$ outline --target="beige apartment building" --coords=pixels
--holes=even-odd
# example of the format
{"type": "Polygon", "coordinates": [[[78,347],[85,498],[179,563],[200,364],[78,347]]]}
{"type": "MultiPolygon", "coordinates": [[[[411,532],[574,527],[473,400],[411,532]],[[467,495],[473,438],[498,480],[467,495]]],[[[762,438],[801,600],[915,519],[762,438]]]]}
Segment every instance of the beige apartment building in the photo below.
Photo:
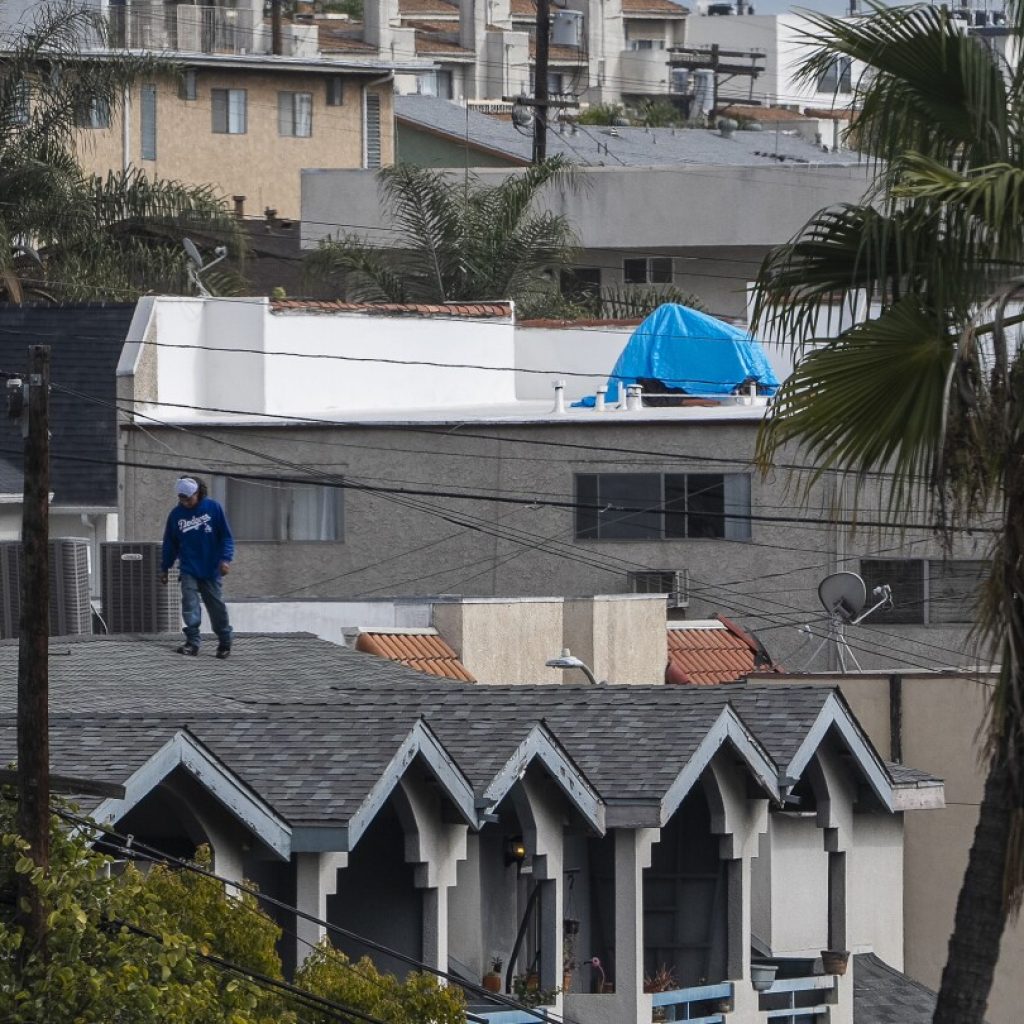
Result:
{"type": "Polygon", "coordinates": [[[364,63],[249,55],[188,55],[186,64],[175,64],[167,73],[135,82],[124,106],[111,111],[95,105],[81,117],[80,152],[83,167],[98,174],[133,167],[141,168],[151,177],[214,185],[226,197],[243,197],[244,211],[257,215],[270,208],[283,218],[298,219],[300,212],[300,179],[303,168],[375,168],[394,162],[393,71],[375,61],[364,63]]]}

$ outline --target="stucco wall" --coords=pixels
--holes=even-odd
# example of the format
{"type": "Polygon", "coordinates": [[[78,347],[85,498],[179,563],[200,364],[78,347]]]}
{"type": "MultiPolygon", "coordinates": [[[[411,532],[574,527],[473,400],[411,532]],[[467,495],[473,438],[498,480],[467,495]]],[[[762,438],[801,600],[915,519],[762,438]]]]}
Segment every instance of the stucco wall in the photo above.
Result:
{"type": "MultiPolygon", "coordinates": [[[[260,215],[267,206],[276,209],[281,217],[297,219],[300,213],[300,174],[305,167],[359,167],[363,165],[363,77],[345,75],[343,105],[326,106],[326,80],[339,72],[311,73],[199,67],[198,72],[198,99],[189,102],[178,97],[178,79],[170,75],[151,79],[157,87],[157,160],[142,160],[140,98],[143,82],[135,83],[128,109],[128,150],[126,155],[123,139],[123,111],[114,112],[109,129],[83,130],[79,133],[79,149],[84,168],[103,175],[131,163],[153,176],[200,184],[213,184],[224,196],[245,195],[247,213],[260,215]],[[243,88],[247,90],[247,131],[243,134],[215,134],[212,130],[211,95],[212,88],[243,88]],[[281,137],[278,132],[278,91],[311,92],[313,99],[312,136],[308,138],[281,137]]],[[[393,163],[394,146],[391,86],[375,87],[381,99],[381,139],[383,164],[393,163]]]]}
{"type": "Polygon", "coordinates": [[[622,684],[651,684],[663,681],[667,661],[666,608],[664,597],[659,595],[615,596],[600,595],[592,598],[567,599],[564,606],[564,645],[589,665],[599,680],[622,684]]]}
{"type": "MultiPolygon", "coordinates": [[[[884,814],[856,814],[853,819],[853,849],[847,853],[847,890],[846,905],[848,946],[852,950],[871,950],[896,969],[903,969],[904,899],[903,816],[884,814]]],[[[935,812],[923,812],[918,817],[926,817],[935,812]]]]}
{"type": "Polygon", "coordinates": [[[828,945],[828,854],[824,851],[822,835],[813,816],[800,816],[776,813],[771,816],[770,832],[772,847],[771,869],[772,931],[770,942],[773,954],[780,956],[816,956],[828,945]]]}

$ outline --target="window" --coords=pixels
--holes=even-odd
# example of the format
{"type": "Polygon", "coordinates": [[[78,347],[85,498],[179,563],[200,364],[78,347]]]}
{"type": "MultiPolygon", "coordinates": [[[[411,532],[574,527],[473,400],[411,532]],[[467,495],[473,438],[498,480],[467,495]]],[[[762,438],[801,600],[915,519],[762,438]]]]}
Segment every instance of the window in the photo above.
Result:
{"type": "Polygon", "coordinates": [[[332,76],[326,80],[326,92],[325,101],[327,106],[341,106],[344,102],[344,79],[340,76],[332,76]]]}
{"type": "Polygon", "coordinates": [[[245,134],[247,130],[247,91],[243,89],[211,89],[212,132],[224,134],[245,134]]]}
{"type": "Polygon", "coordinates": [[[672,257],[643,257],[623,259],[623,276],[625,284],[671,284],[673,280],[673,262],[672,257]]]}
{"type": "Polygon", "coordinates": [[[571,302],[592,310],[596,316],[600,313],[601,291],[601,269],[597,267],[574,267],[560,271],[560,290],[562,295],[571,302]]]}
{"type": "Polygon", "coordinates": [[[198,99],[198,77],[196,69],[184,69],[179,84],[179,98],[186,101],[194,101],[198,99]]]}
{"type": "Polygon", "coordinates": [[[746,541],[751,536],[750,523],[751,503],[749,474],[693,473],[682,474],[625,473],[621,474],[577,474],[576,479],[576,539],[625,540],[649,540],[714,538],[746,541]]]}
{"type": "Polygon", "coordinates": [[[837,57],[831,63],[818,77],[817,86],[817,91],[835,94],[852,94],[852,60],[848,57],[837,57]]]}
{"type": "Polygon", "coordinates": [[[364,166],[369,169],[376,169],[382,167],[381,140],[381,102],[379,93],[364,91],[364,166]]]}
{"type": "Polygon", "coordinates": [[[280,136],[308,138],[312,136],[312,94],[307,92],[278,92],[278,132],[280,136]]]}
{"type": "Polygon", "coordinates": [[[893,608],[876,611],[867,622],[881,624],[964,624],[973,622],[977,591],[988,570],[988,562],[976,560],[907,559],[861,559],[860,569],[869,593],[877,586],[887,584],[892,589],[893,608]]]}
{"type": "Polygon", "coordinates": [[[141,141],[141,156],[143,160],[157,160],[157,101],[156,86],[151,84],[144,84],[141,88],[140,121],[141,141]]]}
{"type": "Polygon", "coordinates": [[[639,51],[662,50],[666,47],[663,39],[631,39],[629,48],[633,51],[639,51]]]}
{"type": "MultiPolygon", "coordinates": [[[[76,111],[76,125],[81,128],[96,129],[110,128],[111,112],[109,100],[103,97],[94,97],[91,99],[83,102],[76,111]]],[[[26,95],[26,121],[27,119],[27,93],[26,95]]]]}
{"type": "Polygon", "coordinates": [[[25,125],[29,123],[31,110],[30,95],[30,86],[27,80],[21,79],[16,86],[14,92],[12,107],[12,120],[15,125],[25,125]]]}
{"type": "Polygon", "coordinates": [[[224,505],[235,538],[240,541],[340,541],[344,539],[343,494],[342,489],[311,484],[278,484],[268,481],[241,480],[228,477],[214,477],[211,484],[211,494],[224,505]]]}

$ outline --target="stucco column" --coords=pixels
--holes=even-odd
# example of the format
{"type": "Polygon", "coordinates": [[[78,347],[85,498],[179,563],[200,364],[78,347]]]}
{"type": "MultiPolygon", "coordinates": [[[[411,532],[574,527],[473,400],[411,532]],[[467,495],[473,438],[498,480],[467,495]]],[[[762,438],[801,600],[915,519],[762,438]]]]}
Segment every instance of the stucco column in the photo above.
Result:
{"type": "Polygon", "coordinates": [[[637,829],[617,829],[614,834],[615,932],[614,998],[620,1019],[626,1021],[650,1021],[652,1014],[651,996],[643,992],[643,870],[650,866],[653,845],[660,836],[660,829],[641,828],[637,829]]]}
{"type": "Polygon", "coordinates": [[[405,860],[415,865],[414,884],[423,891],[422,960],[433,967],[447,972],[448,965],[448,888],[456,884],[458,862],[466,858],[468,827],[464,824],[448,824],[443,821],[442,810],[437,794],[420,779],[405,777],[396,793],[395,806],[405,834],[405,860]]]}
{"type": "MultiPolygon", "coordinates": [[[[296,890],[295,905],[297,909],[322,921],[327,918],[327,898],[337,893],[337,872],[347,866],[349,854],[340,852],[319,853],[299,853],[294,855],[296,890]]],[[[323,939],[327,931],[324,925],[296,915],[296,964],[300,964],[313,952],[313,947],[323,939]]]]}

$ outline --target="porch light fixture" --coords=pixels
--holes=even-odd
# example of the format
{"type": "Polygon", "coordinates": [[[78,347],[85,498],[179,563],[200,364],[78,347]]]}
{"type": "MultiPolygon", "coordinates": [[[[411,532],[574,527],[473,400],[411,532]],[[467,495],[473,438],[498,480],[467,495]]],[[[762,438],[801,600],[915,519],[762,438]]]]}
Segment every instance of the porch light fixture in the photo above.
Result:
{"type": "Polygon", "coordinates": [[[527,854],[527,849],[522,837],[512,837],[507,840],[505,844],[505,860],[506,866],[513,864],[521,864],[525,861],[527,854]]]}
{"type": "Polygon", "coordinates": [[[598,681],[590,667],[580,659],[572,655],[569,648],[564,648],[560,656],[546,661],[545,663],[546,667],[554,668],[563,670],[572,669],[578,669],[584,673],[591,684],[597,685],[598,681]]]}

